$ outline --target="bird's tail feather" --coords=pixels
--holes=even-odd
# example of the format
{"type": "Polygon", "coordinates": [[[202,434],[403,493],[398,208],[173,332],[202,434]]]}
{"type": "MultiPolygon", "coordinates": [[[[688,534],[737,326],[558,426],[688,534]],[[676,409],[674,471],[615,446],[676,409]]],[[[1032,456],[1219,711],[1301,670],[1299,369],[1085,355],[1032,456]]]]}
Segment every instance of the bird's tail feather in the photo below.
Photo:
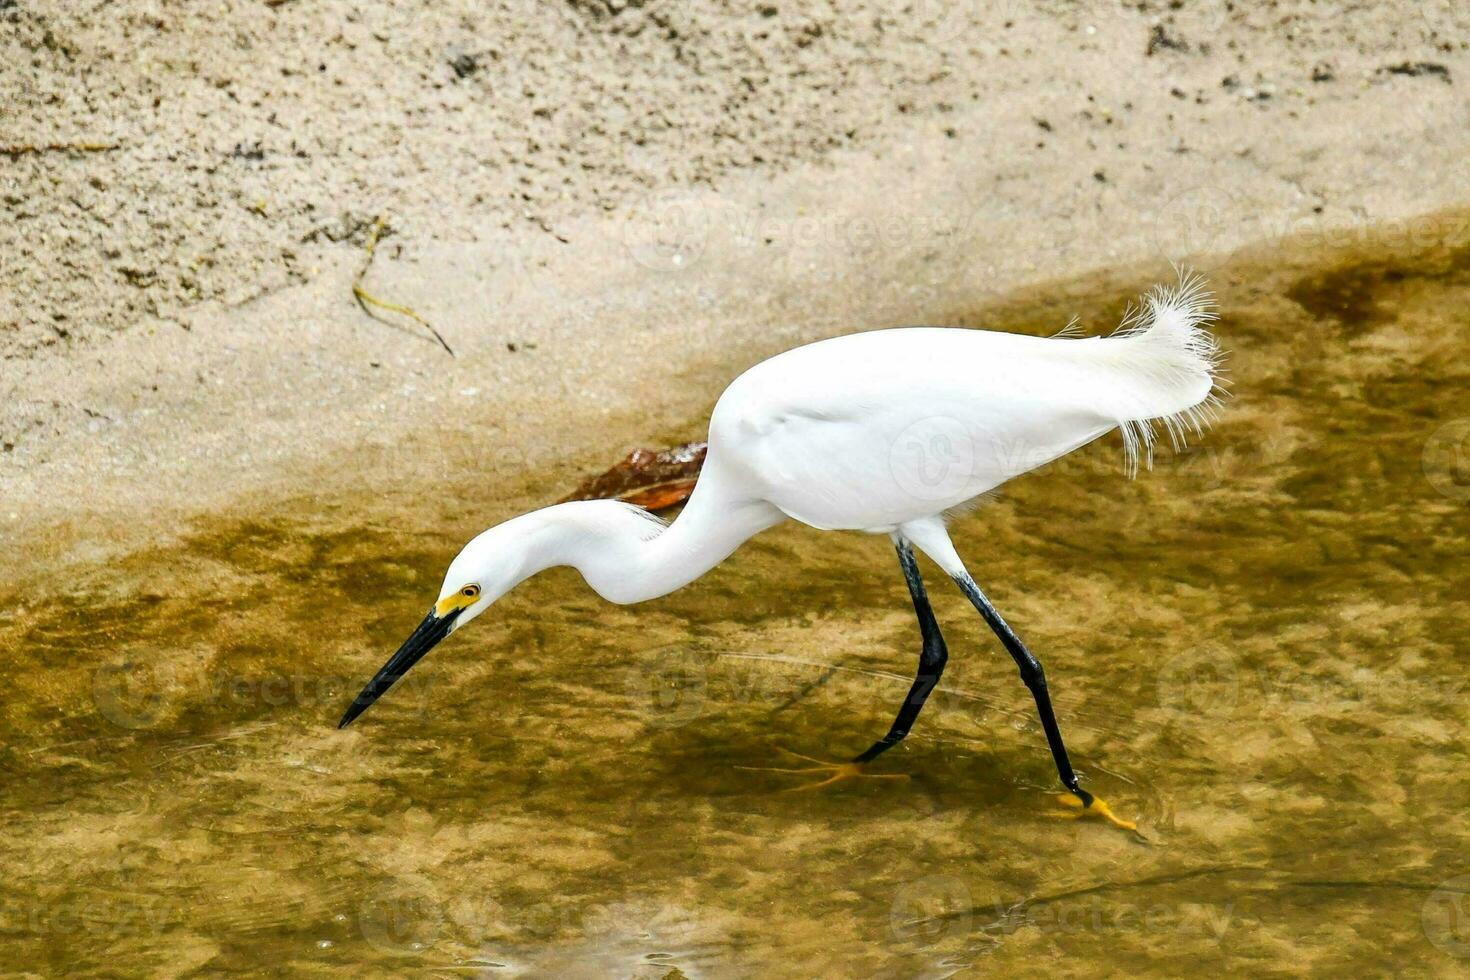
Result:
{"type": "Polygon", "coordinates": [[[1162,425],[1176,449],[1182,448],[1189,433],[1199,434],[1215,418],[1224,390],[1220,372],[1222,352],[1206,326],[1216,318],[1214,296],[1201,276],[1181,270],[1177,284],[1155,286],[1127,313],[1117,331],[1101,343],[1101,357],[1126,376],[1127,383],[1119,386],[1114,412],[1124,440],[1128,475],[1136,474],[1140,458],[1151,469],[1158,425],[1162,425]]]}

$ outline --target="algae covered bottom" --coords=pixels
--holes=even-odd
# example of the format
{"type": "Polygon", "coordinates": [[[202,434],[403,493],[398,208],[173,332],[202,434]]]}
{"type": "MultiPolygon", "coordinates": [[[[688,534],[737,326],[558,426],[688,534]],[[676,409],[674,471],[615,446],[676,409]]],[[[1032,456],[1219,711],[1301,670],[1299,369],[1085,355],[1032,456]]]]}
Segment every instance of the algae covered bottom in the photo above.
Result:
{"type": "MultiPolygon", "coordinates": [[[[1470,249],[1450,240],[1295,253],[1214,270],[1235,396],[1206,438],[1128,483],[1115,435],[1017,482],[952,528],[976,578],[1046,666],[1061,723],[1084,783],[1140,824],[1139,838],[1098,823],[1055,820],[1055,770],[1016,669],[962,597],[929,569],[931,596],[950,645],[950,665],[912,736],[876,765],[909,780],[853,780],[820,792],[786,794],[783,776],[739,768],[787,765],[783,752],[849,757],[884,731],[911,678],[919,640],[887,539],[783,526],[758,538],[704,579],[666,598],[627,609],[603,604],[567,569],[534,578],[437,650],[349,731],[333,727],[347,701],[427,608],[446,562],[473,531],[556,497],[565,488],[529,486],[493,496],[466,471],[425,486],[424,506],[395,513],[369,494],[285,502],[273,511],[201,519],[177,542],[74,574],[65,587],[7,582],[0,625],[6,668],[0,945],[13,969],[182,976],[194,971],[632,977],[763,975],[981,976],[988,973],[1407,972],[1443,975],[1470,970],[1470,826],[1466,803],[1470,639],[1465,568],[1470,448],[1470,249]]],[[[1068,304],[1105,323],[1126,291],[1112,282],[1049,304],[1021,302],[961,320],[1046,331],[1068,304]]]]}

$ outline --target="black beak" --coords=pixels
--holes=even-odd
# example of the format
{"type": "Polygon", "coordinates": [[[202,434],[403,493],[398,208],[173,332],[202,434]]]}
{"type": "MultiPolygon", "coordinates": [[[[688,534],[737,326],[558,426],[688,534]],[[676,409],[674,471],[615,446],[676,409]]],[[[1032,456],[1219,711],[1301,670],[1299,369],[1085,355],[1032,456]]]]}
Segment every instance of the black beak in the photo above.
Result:
{"type": "Polygon", "coordinates": [[[413,666],[447,635],[462,610],[455,610],[443,617],[438,617],[433,608],[410,636],[357,696],[340,721],[338,729],[346,727],[381,696],[413,666]]]}

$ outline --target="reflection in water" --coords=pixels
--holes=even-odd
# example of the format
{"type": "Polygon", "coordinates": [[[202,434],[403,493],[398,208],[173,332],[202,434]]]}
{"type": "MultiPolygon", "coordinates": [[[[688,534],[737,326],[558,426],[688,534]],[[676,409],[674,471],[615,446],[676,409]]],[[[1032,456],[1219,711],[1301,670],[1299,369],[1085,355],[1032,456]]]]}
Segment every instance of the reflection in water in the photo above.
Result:
{"type": "MultiPolygon", "coordinates": [[[[352,730],[333,728],[344,705],[422,612],[445,564],[469,532],[537,501],[527,496],[466,524],[472,473],[439,493],[446,513],[378,515],[368,501],[303,502],[274,514],[201,523],[186,541],[78,575],[65,593],[13,585],[0,625],[6,655],[3,932],[11,960],[69,972],[369,968],[455,975],[664,977],[839,972],[908,977],[1105,963],[1120,973],[1236,968],[1456,970],[1470,963],[1465,792],[1467,635],[1463,557],[1470,484],[1465,352],[1470,342],[1470,250],[1439,245],[1422,252],[1365,251],[1316,269],[1291,256],[1220,278],[1235,397],[1203,443],[1128,484],[1112,439],[1017,482],[955,528],[977,577],[1047,665],[1064,728],[1085,782],[1142,825],[1145,843],[1100,826],[1050,820],[1056,774],[1011,662],[958,594],[931,588],[953,658],[912,738],[878,763],[910,781],[852,781],[825,793],[781,794],[782,779],[736,768],[779,764],[779,748],[828,757],[857,752],[884,730],[910,679],[918,638],[886,539],[778,528],[682,593],[627,610],[602,604],[566,569],[543,574],[437,650],[352,730]]],[[[1075,305],[1096,312],[1129,290],[1113,283],[1075,305]]]]}

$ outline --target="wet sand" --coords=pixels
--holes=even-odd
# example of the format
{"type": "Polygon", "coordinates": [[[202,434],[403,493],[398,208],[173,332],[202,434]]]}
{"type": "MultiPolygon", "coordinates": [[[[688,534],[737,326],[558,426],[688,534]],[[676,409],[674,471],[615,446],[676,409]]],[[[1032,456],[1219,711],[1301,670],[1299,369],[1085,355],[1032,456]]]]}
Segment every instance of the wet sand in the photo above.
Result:
{"type": "MultiPolygon", "coordinates": [[[[246,502],[178,525],[154,546],[5,582],[0,623],[11,687],[3,705],[4,940],[14,960],[59,971],[185,974],[192,969],[557,976],[923,976],[1382,972],[1446,975],[1465,969],[1467,707],[1470,660],[1462,563],[1470,482],[1463,468],[1470,249],[1465,213],[1451,211],[1345,242],[1295,241],[1214,267],[1234,396],[1207,437],[1128,483],[1116,435],[1020,481],[956,525],[956,542],[998,606],[1047,665],[1063,728],[1084,781],[1140,823],[1141,836],[1055,818],[1055,773],[1015,670],[960,597],[925,565],[951,650],[950,668],[912,736],[877,767],[910,779],[857,781],[814,793],[781,793],[797,778],[736,768],[789,765],[781,750],[840,759],[882,734],[909,680],[918,639],[887,541],[783,526],[757,539],[700,583],[630,609],[603,605],[566,569],[533,579],[435,653],[351,730],[333,729],[344,704],[418,619],[448,560],[472,532],[565,492],[571,469],[517,468],[497,482],[446,426],[363,455],[360,487],[246,502]]],[[[948,321],[1050,333],[1080,308],[1089,324],[1108,324],[1149,274],[1127,269],[951,310],[948,321]]],[[[650,438],[698,435],[701,413],[652,424],[650,438]]],[[[732,354],[691,358],[691,377],[733,376],[732,354]]]]}

